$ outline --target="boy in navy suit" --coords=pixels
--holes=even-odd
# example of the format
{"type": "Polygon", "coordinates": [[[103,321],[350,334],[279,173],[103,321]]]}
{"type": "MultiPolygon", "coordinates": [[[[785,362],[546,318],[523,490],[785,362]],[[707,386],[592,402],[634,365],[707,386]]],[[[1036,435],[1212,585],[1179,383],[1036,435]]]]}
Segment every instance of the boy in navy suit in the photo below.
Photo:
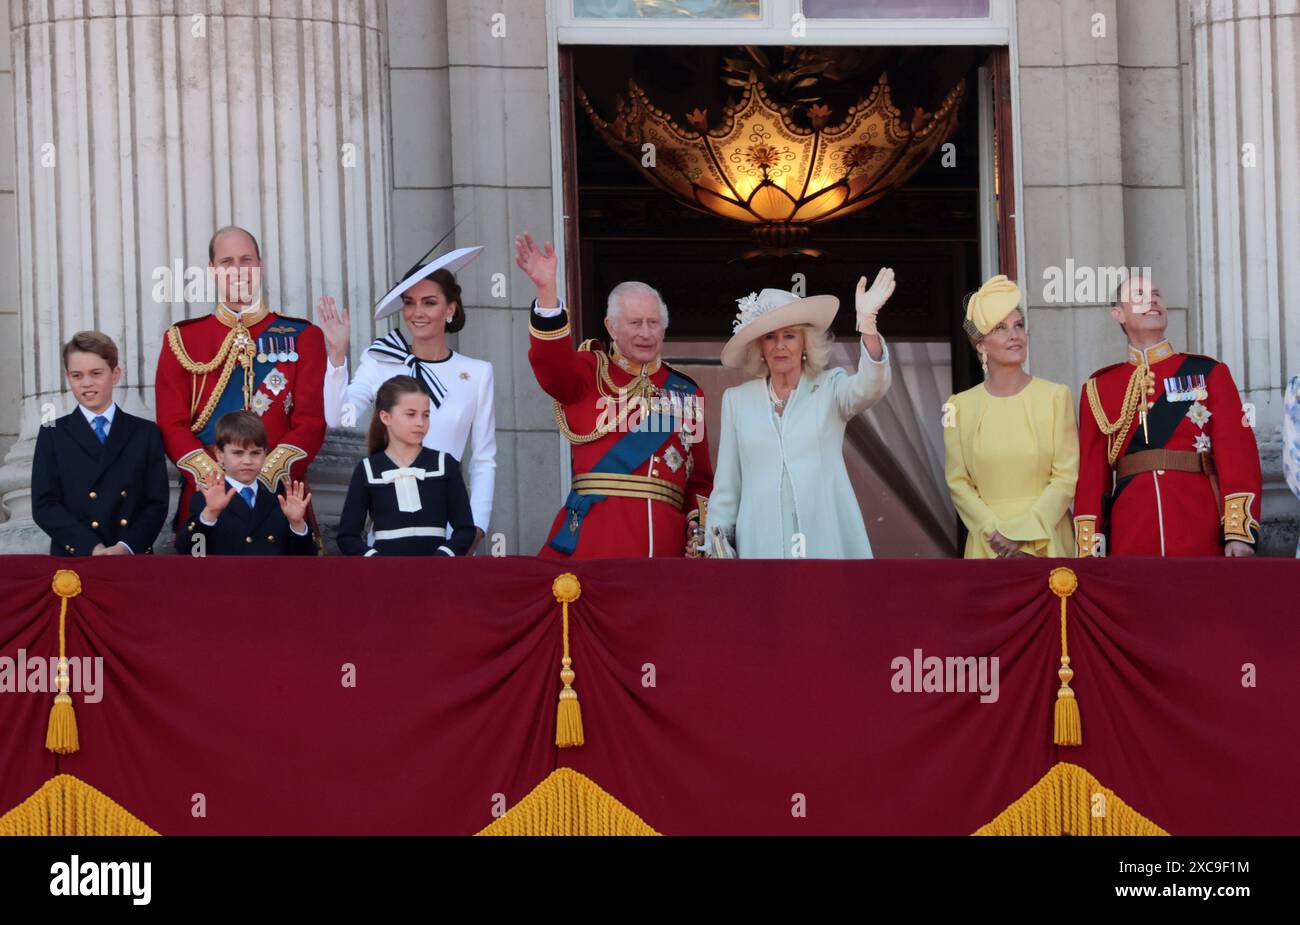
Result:
{"type": "Polygon", "coordinates": [[[59,556],[150,554],[168,511],[169,489],[160,431],[154,422],[129,414],[114,404],[113,389],[122,376],[115,341],[98,331],[77,332],[62,350],[65,375],[79,408],[38,429],[32,472],[32,505],[34,521],[51,537],[50,555],[59,556]]]}
{"type": "MultiPolygon", "coordinates": [[[[224,473],[209,472],[190,501],[187,533],[204,537],[203,554],[226,555],[315,555],[317,548],[305,518],[311,498],[303,482],[290,480],[275,493],[258,482],[266,458],[268,439],[266,428],[255,413],[241,410],[228,413],[217,419],[215,430],[216,459],[224,473]]],[[[200,554],[190,539],[192,554],[200,554]]]]}

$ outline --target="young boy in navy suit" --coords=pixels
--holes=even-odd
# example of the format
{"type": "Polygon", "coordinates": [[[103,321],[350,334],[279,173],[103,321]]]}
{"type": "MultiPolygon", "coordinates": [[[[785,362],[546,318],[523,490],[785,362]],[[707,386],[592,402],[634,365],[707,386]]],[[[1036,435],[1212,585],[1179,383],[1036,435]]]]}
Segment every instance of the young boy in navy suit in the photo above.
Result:
{"type": "MultiPolygon", "coordinates": [[[[311,498],[303,482],[289,480],[280,493],[271,492],[258,479],[266,456],[268,441],[266,428],[256,414],[248,411],[233,411],[217,419],[215,430],[216,457],[225,475],[210,471],[191,499],[186,529],[190,536],[203,536],[203,554],[226,555],[314,555],[318,551],[305,518],[311,498]]],[[[192,554],[199,555],[194,539],[190,539],[192,554]]]]}
{"type": "Polygon", "coordinates": [[[79,407],[38,430],[32,473],[32,505],[34,521],[51,537],[50,555],[60,556],[150,554],[168,511],[169,487],[160,431],[154,422],[127,413],[115,404],[112,391],[122,376],[115,341],[100,332],[86,331],[75,334],[62,350],[66,379],[79,407]]]}

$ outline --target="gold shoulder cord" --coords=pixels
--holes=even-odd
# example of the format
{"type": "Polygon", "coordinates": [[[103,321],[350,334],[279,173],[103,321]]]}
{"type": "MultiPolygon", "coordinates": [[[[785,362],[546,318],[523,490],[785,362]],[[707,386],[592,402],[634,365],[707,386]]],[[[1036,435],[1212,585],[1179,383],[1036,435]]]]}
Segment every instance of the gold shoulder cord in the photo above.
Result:
{"type": "Polygon", "coordinates": [[[1108,463],[1113,467],[1136,416],[1139,404],[1145,401],[1148,386],[1155,381],[1149,366],[1140,365],[1135,367],[1127,385],[1120,413],[1115,421],[1110,421],[1105,414],[1097,389],[1095,377],[1088,380],[1085,387],[1091,410],[1098,427],[1107,438],[1108,463]]]}
{"type": "MultiPolygon", "coordinates": [[[[648,377],[640,375],[625,387],[620,388],[612,380],[608,373],[609,359],[602,350],[592,350],[596,357],[598,390],[602,398],[616,402],[619,409],[617,418],[612,422],[597,425],[592,432],[582,435],[575,433],[569,426],[561,402],[553,401],[556,426],[572,445],[583,445],[594,442],[615,431],[625,430],[627,417],[633,407],[653,394],[654,386],[648,377]]],[[[592,341],[586,341],[579,349],[591,349],[592,341]]]]}
{"type": "MultiPolygon", "coordinates": [[[[193,376],[206,376],[224,363],[218,380],[202,410],[191,425],[192,432],[198,433],[205,427],[226,387],[237,361],[244,369],[243,397],[245,410],[250,406],[252,394],[252,362],[255,352],[252,340],[243,324],[236,324],[227,335],[215,357],[207,363],[198,363],[190,357],[184,346],[177,326],[173,325],[166,331],[169,346],[182,368],[193,376]]],[[[197,402],[197,390],[191,392],[197,402]]]]}

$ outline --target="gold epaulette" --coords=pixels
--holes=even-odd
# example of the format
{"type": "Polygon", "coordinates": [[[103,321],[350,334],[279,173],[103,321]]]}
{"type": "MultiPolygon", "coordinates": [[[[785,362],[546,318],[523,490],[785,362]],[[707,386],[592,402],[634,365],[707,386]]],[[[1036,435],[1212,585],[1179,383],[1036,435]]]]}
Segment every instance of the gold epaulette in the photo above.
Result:
{"type": "Polygon", "coordinates": [[[275,492],[280,484],[288,474],[293,464],[307,456],[306,452],[299,447],[286,443],[282,443],[273,449],[267,456],[258,477],[269,490],[275,492]]]}
{"type": "Polygon", "coordinates": [[[597,338],[590,338],[581,342],[577,349],[578,351],[604,353],[605,352],[603,344],[597,338]]]}

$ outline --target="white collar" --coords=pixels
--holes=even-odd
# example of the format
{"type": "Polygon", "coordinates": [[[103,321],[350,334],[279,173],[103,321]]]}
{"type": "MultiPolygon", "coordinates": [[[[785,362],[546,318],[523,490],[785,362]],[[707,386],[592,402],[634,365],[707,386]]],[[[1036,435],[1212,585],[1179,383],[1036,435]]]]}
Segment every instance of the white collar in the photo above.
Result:
{"type": "Polygon", "coordinates": [[[231,475],[226,475],[225,478],[227,483],[239,490],[246,488],[253,489],[255,500],[258,493],[258,480],[255,478],[252,483],[248,484],[243,483],[235,479],[231,475]]]}
{"type": "Polygon", "coordinates": [[[116,410],[116,405],[114,401],[104,411],[97,413],[92,411],[79,403],[78,407],[92,428],[94,420],[97,416],[103,416],[106,420],[108,427],[112,425],[116,410]]]}

